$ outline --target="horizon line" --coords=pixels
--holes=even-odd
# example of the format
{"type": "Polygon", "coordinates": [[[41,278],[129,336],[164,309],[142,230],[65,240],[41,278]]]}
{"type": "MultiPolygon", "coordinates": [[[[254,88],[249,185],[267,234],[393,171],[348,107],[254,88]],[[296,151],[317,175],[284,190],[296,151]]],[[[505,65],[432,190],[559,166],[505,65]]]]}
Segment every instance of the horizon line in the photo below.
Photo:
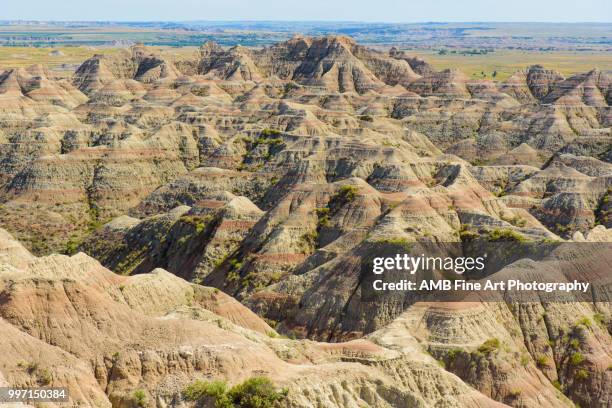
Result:
{"type": "Polygon", "coordinates": [[[381,24],[488,24],[492,23],[497,24],[612,24],[612,21],[546,21],[490,20],[458,21],[448,20],[423,20],[395,22],[391,21],[338,20],[317,20],[265,19],[239,19],[235,20],[219,19],[195,20],[87,20],[89,19],[64,20],[26,19],[21,18],[17,19],[0,19],[0,23],[11,22],[29,22],[52,23],[156,23],[336,23],[381,24]]]}

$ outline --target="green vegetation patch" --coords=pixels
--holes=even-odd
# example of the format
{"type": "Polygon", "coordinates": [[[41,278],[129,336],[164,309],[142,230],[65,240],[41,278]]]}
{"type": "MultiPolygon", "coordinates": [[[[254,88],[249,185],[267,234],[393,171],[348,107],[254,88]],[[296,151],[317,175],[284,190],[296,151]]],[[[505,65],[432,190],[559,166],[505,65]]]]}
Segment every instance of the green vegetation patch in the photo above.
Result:
{"type": "Polygon", "coordinates": [[[501,343],[499,339],[495,338],[491,338],[491,339],[486,340],[482,345],[478,347],[478,351],[481,353],[485,354],[489,354],[496,351],[500,348],[501,343]]]}
{"type": "Polygon", "coordinates": [[[279,391],[275,387],[271,380],[265,377],[253,377],[241,383],[229,388],[224,381],[216,381],[208,382],[198,380],[191,384],[183,390],[183,395],[186,400],[202,403],[208,398],[214,399],[215,408],[233,408],[237,407],[246,408],[270,408],[275,406],[287,396],[288,391],[285,389],[279,391]]]}
{"type": "Polygon", "coordinates": [[[513,230],[509,229],[501,229],[498,228],[488,231],[488,235],[489,241],[494,242],[498,241],[515,242],[527,242],[529,241],[526,237],[519,233],[513,230]]]}

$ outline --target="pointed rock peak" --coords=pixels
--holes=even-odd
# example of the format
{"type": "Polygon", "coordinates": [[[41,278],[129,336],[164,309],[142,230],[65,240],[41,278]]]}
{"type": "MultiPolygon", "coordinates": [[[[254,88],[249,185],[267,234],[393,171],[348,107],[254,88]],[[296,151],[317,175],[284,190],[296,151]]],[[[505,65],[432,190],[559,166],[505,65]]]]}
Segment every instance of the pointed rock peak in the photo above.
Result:
{"type": "Polygon", "coordinates": [[[132,58],[139,59],[144,58],[152,54],[148,48],[142,43],[138,43],[134,45],[133,45],[130,50],[131,52],[132,58]]]}
{"type": "Polygon", "coordinates": [[[563,79],[563,76],[559,73],[558,72],[553,70],[546,69],[541,65],[538,64],[530,66],[527,70],[527,74],[530,75],[544,75],[547,77],[553,78],[558,80],[559,79],[563,79]]]}
{"type": "Polygon", "coordinates": [[[286,42],[288,45],[299,46],[307,46],[307,47],[311,46],[312,42],[312,38],[296,34],[291,39],[286,42]]]}
{"type": "Polygon", "coordinates": [[[40,64],[36,64],[29,66],[26,70],[27,73],[33,76],[41,78],[46,78],[48,77],[48,73],[47,69],[40,64]]]}
{"type": "Polygon", "coordinates": [[[511,151],[514,153],[525,154],[536,154],[537,156],[537,151],[532,147],[526,143],[522,143],[511,151]]]}
{"type": "Polygon", "coordinates": [[[21,87],[19,83],[19,70],[13,69],[6,71],[0,75],[0,94],[17,94],[21,95],[22,93],[21,87]]]}
{"type": "Polygon", "coordinates": [[[227,203],[224,212],[226,216],[234,217],[242,215],[254,214],[259,215],[263,214],[263,211],[256,206],[249,198],[242,196],[236,196],[227,203]]]}
{"type": "Polygon", "coordinates": [[[202,56],[206,55],[210,55],[216,53],[222,52],[223,48],[213,41],[207,41],[207,42],[200,46],[199,51],[202,56]]]}
{"type": "Polygon", "coordinates": [[[19,241],[12,237],[12,235],[4,229],[0,228],[0,262],[5,263],[20,268],[25,267],[28,263],[34,259],[34,257],[19,241]]]}
{"type": "Polygon", "coordinates": [[[554,84],[563,81],[564,77],[556,71],[544,69],[541,65],[533,65],[528,68],[526,79],[527,85],[535,98],[541,99],[550,93],[554,84]]]}
{"type": "Polygon", "coordinates": [[[217,42],[210,40],[208,41],[207,41],[199,47],[201,48],[199,49],[219,49],[221,48],[219,44],[217,42]]]}
{"type": "Polygon", "coordinates": [[[329,50],[337,49],[350,50],[357,45],[354,39],[347,36],[331,35],[327,36],[314,39],[311,45],[313,47],[323,47],[329,50]]]}

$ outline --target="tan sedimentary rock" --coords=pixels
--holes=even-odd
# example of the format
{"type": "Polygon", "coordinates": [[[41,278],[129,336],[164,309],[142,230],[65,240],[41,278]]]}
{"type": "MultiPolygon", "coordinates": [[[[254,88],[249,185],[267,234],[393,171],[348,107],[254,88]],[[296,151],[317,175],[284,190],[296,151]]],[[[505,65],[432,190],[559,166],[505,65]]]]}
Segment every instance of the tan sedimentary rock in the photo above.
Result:
{"type": "MultiPolygon", "coordinates": [[[[182,59],[166,58],[141,45],[113,55],[95,56],[83,63],[70,81],[53,79],[42,66],[0,72],[0,222],[19,242],[0,232],[0,324],[16,357],[4,355],[0,368],[6,380],[31,385],[47,379],[45,369],[52,370],[52,384],[69,384],[85,406],[133,406],[133,392],[140,389],[161,406],[181,406],[180,390],[195,379],[225,379],[233,383],[263,373],[291,391],[284,405],[299,407],[325,406],[570,406],[609,406],[610,396],[610,316],[608,304],[524,305],[495,304],[421,305],[408,296],[369,304],[362,299],[361,262],[370,255],[424,242],[460,242],[501,232],[515,239],[532,241],[569,240],[594,243],[610,241],[611,204],[610,74],[597,70],[565,77],[536,65],[501,82],[474,80],[455,70],[439,71],[400,50],[386,52],[365,48],[346,36],[299,37],[264,48],[224,47],[209,43],[182,59]],[[273,324],[281,333],[333,343],[271,338],[273,324]],[[494,336],[500,341],[500,349],[487,354],[477,350],[494,336]],[[87,252],[105,266],[85,255],[33,257],[25,248],[40,254],[87,252]],[[27,365],[47,355],[51,364],[28,371],[27,365]],[[578,365],[569,362],[575,352],[585,358],[578,365]],[[588,327],[578,321],[583,316],[593,323],[588,327]],[[445,362],[445,370],[428,353],[445,362]]],[[[565,266],[586,269],[584,264],[565,266]]]]}

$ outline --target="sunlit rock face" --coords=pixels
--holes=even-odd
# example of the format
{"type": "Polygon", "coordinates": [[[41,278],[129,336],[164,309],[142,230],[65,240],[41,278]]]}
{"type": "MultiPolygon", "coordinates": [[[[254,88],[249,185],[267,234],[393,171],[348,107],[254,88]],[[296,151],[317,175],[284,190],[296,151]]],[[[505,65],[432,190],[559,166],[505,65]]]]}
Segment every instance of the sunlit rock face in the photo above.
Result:
{"type": "MultiPolygon", "coordinates": [[[[44,382],[69,386],[74,400],[90,406],[133,406],[133,392],[141,390],[160,406],[183,406],[182,389],[196,379],[224,379],[235,383],[256,375],[265,375],[290,391],[283,404],[292,407],[574,406],[608,407],[611,401],[609,303],[520,304],[502,303],[425,304],[404,299],[369,304],[362,300],[361,263],[377,251],[417,242],[463,243],[502,236],[522,242],[575,241],[585,243],[609,242],[612,219],[611,87],[609,74],[596,70],[564,78],[551,67],[532,66],[501,82],[475,80],[456,70],[437,71],[424,61],[394,49],[387,52],[369,49],[344,36],[315,38],[299,37],[261,49],[204,44],[190,59],[175,62],[141,46],[110,56],[96,55],[84,62],[69,80],[57,79],[42,66],[0,72],[0,226],[0,327],[1,337],[0,380],[27,385],[44,382]],[[22,367],[44,358],[32,371],[22,367]]],[[[565,268],[588,269],[588,265],[570,260],[565,268]]]]}

